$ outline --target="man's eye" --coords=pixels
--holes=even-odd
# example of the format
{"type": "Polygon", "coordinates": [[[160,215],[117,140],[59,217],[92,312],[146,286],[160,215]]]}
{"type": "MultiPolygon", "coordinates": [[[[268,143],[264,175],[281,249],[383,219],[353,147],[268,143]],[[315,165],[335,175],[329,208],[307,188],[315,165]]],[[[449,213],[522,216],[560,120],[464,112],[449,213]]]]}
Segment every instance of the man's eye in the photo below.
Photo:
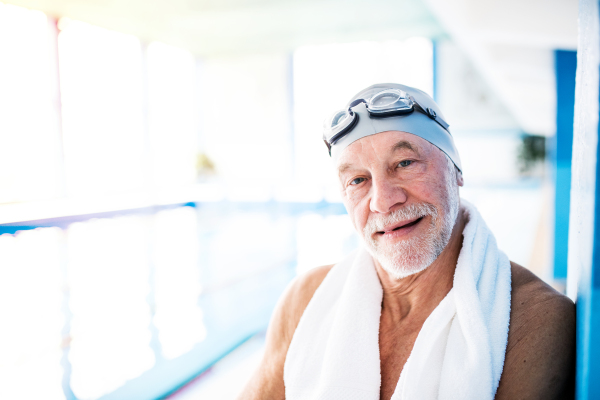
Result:
{"type": "Polygon", "coordinates": [[[357,185],[363,182],[364,180],[365,182],[365,178],[357,178],[353,179],[350,183],[350,185],[357,185]]]}
{"type": "Polygon", "coordinates": [[[398,165],[401,167],[407,167],[413,163],[413,160],[405,160],[401,161],[398,165]]]}

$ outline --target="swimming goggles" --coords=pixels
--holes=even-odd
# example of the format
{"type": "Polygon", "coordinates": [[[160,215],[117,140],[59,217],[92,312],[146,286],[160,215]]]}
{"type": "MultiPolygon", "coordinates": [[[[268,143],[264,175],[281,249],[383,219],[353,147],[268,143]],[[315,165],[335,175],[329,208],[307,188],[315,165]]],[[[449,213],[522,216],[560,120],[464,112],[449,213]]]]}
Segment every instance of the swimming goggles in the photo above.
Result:
{"type": "Polygon", "coordinates": [[[350,132],[356,125],[359,119],[358,113],[354,112],[352,108],[364,102],[370,118],[384,118],[394,116],[409,114],[415,111],[421,112],[436,122],[447,131],[449,126],[431,107],[424,108],[410,95],[404,91],[399,89],[386,89],[376,93],[368,99],[359,98],[351,102],[348,108],[335,112],[332,116],[325,120],[324,127],[323,139],[331,155],[331,147],[340,139],[350,132]]]}

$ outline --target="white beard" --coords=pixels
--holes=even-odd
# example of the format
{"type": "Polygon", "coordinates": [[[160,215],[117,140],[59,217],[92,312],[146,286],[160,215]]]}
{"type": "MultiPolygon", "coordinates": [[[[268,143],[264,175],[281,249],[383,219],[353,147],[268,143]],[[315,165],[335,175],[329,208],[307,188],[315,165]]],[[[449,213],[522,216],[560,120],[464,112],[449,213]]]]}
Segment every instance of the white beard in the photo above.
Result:
{"type": "Polygon", "coordinates": [[[411,204],[384,216],[376,218],[370,218],[363,230],[363,239],[369,252],[379,263],[383,269],[396,279],[400,279],[422,271],[432,264],[441,253],[449,242],[459,209],[459,197],[454,164],[449,160],[449,166],[446,175],[445,196],[446,200],[442,219],[436,207],[429,203],[411,204]],[[374,232],[383,231],[384,227],[403,221],[419,218],[431,215],[431,221],[425,233],[393,244],[377,242],[373,237],[374,232]]]}

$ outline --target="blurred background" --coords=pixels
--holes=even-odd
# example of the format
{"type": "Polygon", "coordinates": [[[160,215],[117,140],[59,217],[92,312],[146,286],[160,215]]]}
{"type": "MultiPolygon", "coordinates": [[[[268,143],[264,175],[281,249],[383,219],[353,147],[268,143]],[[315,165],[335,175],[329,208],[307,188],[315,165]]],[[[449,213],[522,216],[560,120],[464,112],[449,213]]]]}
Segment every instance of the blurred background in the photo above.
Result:
{"type": "Polygon", "coordinates": [[[436,98],[448,121],[463,162],[465,185],[460,195],[478,207],[506,254],[564,293],[566,275],[577,38],[577,0],[375,0],[371,1],[263,0],[13,0],[0,4],[0,355],[0,399],[234,399],[260,360],[267,325],[276,300],[295,275],[314,267],[337,262],[359,243],[343,206],[321,133],[322,121],[359,90],[374,83],[396,82],[418,87],[436,98]]]}

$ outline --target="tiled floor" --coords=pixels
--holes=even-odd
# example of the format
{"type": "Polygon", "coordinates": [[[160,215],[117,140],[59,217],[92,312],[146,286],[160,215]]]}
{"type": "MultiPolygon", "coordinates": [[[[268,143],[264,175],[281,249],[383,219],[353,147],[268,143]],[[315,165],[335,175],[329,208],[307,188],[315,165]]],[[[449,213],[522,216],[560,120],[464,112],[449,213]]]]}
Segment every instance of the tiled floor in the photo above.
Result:
{"type": "Polygon", "coordinates": [[[235,400],[257,367],[262,357],[264,346],[265,338],[264,334],[259,334],[250,339],[229,354],[208,370],[172,395],[167,398],[171,400],[235,400]]]}

